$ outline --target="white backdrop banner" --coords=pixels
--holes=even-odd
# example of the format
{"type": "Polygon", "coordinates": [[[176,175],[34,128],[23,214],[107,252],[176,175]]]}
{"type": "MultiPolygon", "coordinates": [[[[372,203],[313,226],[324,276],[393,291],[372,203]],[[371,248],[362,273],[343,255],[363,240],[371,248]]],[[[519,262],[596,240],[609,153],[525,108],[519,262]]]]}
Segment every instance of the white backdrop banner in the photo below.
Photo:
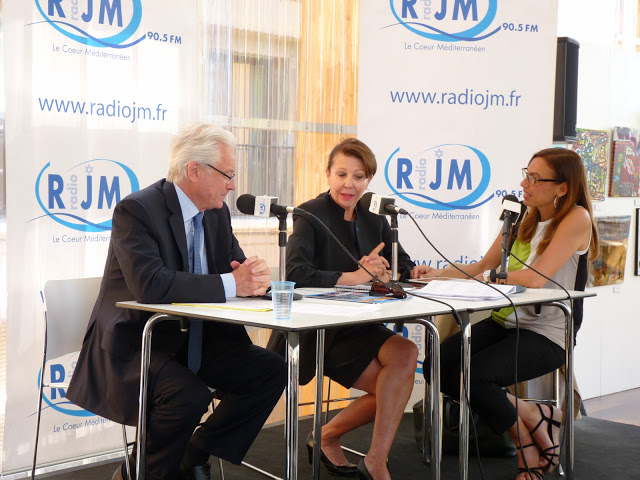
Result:
{"type": "MultiPolygon", "coordinates": [[[[49,279],[101,276],[109,242],[113,207],[120,199],[166,175],[168,142],[181,123],[198,119],[199,51],[197,1],[137,0],[62,1],[58,0],[8,0],[3,3],[6,101],[6,129],[8,266],[7,386],[2,473],[24,469],[31,461],[42,347],[43,285],[49,279]]],[[[37,463],[53,463],[112,450],[121,446],[121,427],[70,404],[63,389],[48,389],[45,394],[37,463]]],[[[61,381],[73,372],[75,355],[50,362],[45,373],[61,381]]]]}
{"type": "MultiPolygon", "coordinates": [[[[390,0],[385,2],[362,2],[360,9],[360,31],[358,137],[372,148],[378,159],[378,172],[369,188],[377,194],[395,196],[396,204],[408,210],[441,254],[433,250],[407,217],[399,218],[399,239],[416,263],[442,268],[451,261],[466,264],[478,261],[498,234],[502,197],[511,193],[522,199],[520,170],[537,150],[551,146],[552,138],[557,12],[557,1],[541,2],[534,0],[512,2],[492,0],[390,0]]],[[[406,335],[414,340],[425,334],[410,326],[406,335]]],[[[415,382],[423,386],[422,367],[420,363],[415,382]]],[[[420,398],[421,389],[415,388],[412,402],[420,398]]]]}

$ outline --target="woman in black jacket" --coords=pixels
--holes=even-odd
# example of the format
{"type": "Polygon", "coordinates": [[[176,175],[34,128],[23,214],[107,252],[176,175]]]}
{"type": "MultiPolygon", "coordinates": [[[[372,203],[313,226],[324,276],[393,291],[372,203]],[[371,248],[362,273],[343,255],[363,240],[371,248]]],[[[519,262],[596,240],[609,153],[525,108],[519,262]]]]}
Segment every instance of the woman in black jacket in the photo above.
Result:
{"type": "MultiPolygon", "coordinates": [[[[351,403],[322,428],[321,459],[331,473],[364,478],[390,479],[386,463],[389,450],[413,387],[418,351],[414,343],[380,324],[326,329],[324,374],[345,387],[362,390],[367,393],[351,403]],[[339,443],[342,435],[375,420],[370,450],[359,466],[349,464],[339,443]]],[[[326,173],[330,190],[299,206],[317,216],[369,271],[383,281],[388,281],[391,256],[391,229],[385,217],[376,215],[362,207],[359,201],[376,171],[376,158],[364,143],[356,139],[347,139],[334,147],[329,157],[326,173]]],[[[371,281],[371,276],[338,247],[323,228],[304,215],[294,215],[294,228],[287,247],[287,280],[296,282],[296,287],[328,287],[359,284],[371,281]]],[[[306,385],[315,375],[315,332],[302,334],[300,341],[300,383],[306,385]]],[[[400,245],[398,251],[398,271],[402,280],[409,277],[414,265],[400,245]]],[[[267,347],[284,355],[285,339],[282,333],[274,331],[267,347]]],[[[306,443],[309,450],[314,446],[311,433],[306,443]]]]}

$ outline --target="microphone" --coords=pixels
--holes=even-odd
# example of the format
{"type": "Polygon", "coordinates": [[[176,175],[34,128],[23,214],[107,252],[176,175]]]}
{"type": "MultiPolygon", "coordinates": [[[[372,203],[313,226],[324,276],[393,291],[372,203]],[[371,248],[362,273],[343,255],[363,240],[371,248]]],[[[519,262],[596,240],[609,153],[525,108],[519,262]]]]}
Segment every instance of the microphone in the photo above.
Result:
{"type": "Polygon", "coordinates": [[[377,215],[391,215],[391,226],[392,242],[391,240],[392,254],[391,264],[392,272],[391,279],[394,283],[398,281],[398,249],[399,245],[398,238],[398,227],[397,214],[408,214],[408,211],[394,205],[394,198],[390,197],[385,197],[377,195],[371,192],[367,192],[362,196],[361,203],[364,208],[377,215]]]}
{"type": "Polygon", "coordinates": [[[295,213],[299,214],[303,211],[294,207],[277,205],[278,197],[262,196],[257,197],[251,194],[244,194],[239,196],[236,202],[236,206],[241,213],[263,217],[286,215],[289,213],[295,213]]]}
{"type": "MultiPolygon", "coordinates": [[[[241,213],[263,217],[277,217],[279,221],[279,233],[278,237],[279,255],[279,272],[281,281],[285,280],[286,264],[287,227],[286,225],[288,212],[297,214],[306,213],[303,209],[287,206],[277,205],[278,197],[264,196],[255,196],[251,194],[244,194],[239,196],[236,202],[236,206],[241,213]]],[[[296,300],[302,298],[301,294],[293,293],[293,299],[296,300]]],[[[271,292],[267,292],[262,298],[271,298],[271,292]]]]}
{"type": "Polygon", "coordinates": [[[513,223],[517,223],[524,206],[521,202],[520,203],[515,195],[506,195],[503,199],[503,210],[501,213],[499,220],[503,221],[505,218],[505,216],[514,216],[511,214],[515,213],[516,215],[515,220],[513,220],[513,223]]]}
{"type": "Polygon", "coordinates": [[[503,210],[499,219],[503,221],[502,243],[501,264],[499,273],[494,269],[491,270],[490,275],[491,281],[506,285],[507,279],[507,275],[506,266],[509,248],[509,241],[512,225],[518,221],[523,209],[523,204],[520,203],[515,195],[506,195],[503,199],[503,210]]]}
{"type": "Polygon", "coordinates": [[[361,199],[361,203],[364,208],[377,215],[392,215],[403,214],[408,215],[408,212],[404,209],[395,205],[394,203],[395,199],[392,197],[379,196],[371,192],[366,192],[361,199]]]}

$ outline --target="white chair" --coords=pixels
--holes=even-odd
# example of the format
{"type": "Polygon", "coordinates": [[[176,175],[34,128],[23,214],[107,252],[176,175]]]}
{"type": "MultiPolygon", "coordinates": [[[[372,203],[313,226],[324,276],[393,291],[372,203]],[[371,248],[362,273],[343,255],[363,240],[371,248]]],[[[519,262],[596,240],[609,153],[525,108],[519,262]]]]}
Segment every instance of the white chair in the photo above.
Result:
{"type": "Polygon", "coordinates": [[[87,278],[60,280],[48,280],[44,287],[44,298],[46,309],[44,315],[44,330],[42,364],[40,376],[38,402],[31,474],[31,479],[35,478],[35,474],[43,392],[44,388],[68,388],[70,377],[64,382],[44,382],[46,361],[81,349],[88,321],[98,294],[101,282],[101,277],[87,278]]]}
{"type": "MultiPolygon", "coordinates": [[[[85,278],[47,281],[44,288],[44,303],[45,301],[43,352],[40,381],[31,476],[34,480],[37,461],[37,453],[43,393],[44,388],[65,388],[69,386],[70,377],[64,382],[44,382],[44,373],[47,360],[78,351],[81,349],[87,325],[100,289],[102,277],[85,278]]],[[[123,445],[127,477],[132,478],[130,469],[129,448],[134,444],[127,441],[126,426],[122,424],[123,445]]],[[[222,463],[219,458],[219,467],[222,480],[224,480],[222,463]]]]}

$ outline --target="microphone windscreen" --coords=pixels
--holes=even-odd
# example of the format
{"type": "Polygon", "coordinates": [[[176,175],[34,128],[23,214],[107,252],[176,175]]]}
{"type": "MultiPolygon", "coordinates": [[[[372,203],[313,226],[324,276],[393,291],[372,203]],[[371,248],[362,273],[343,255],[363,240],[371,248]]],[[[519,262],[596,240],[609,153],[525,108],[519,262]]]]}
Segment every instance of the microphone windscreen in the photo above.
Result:
{"type": "Polygon", "coordinates": [[[503,210],[507,210],[519,214],[521,213],[523,205],[520,203],[515,195],[506,195],[503,199],[502,203],[503,205],[503,210]]]}
{"type": "Polygon", "coordinates": [[[254,215],[255,203],[256,197],[251,194],[244,194],[239,196],[236,202],[236,206],[241,213],[249,215],[254,215]]]}
{"type": "Polygon", "coordinates": [[[371,192],[367,192],[362,196],[360,201],[362,206],[365,210],[369,210],[372,198],[374,194],[371,192]]]}
{"type": "Polygon", "coordinates": [[[523,204],[519,202],[516,196],[510,194],[505,196],[504,196],[502,201],[503,207],[499,220],[501,221],[504,220],[506,212],[512,212],[518,215],[518,219],[523,209],[523,204]]]}
{"type": "Polygon", "coordinates": [[[507,194],[509,195],[504,196],[502,202],[503,203],[506,201],[518,202],[519,204],[519,201],[516,196],[512,194],[507,194]]]}

